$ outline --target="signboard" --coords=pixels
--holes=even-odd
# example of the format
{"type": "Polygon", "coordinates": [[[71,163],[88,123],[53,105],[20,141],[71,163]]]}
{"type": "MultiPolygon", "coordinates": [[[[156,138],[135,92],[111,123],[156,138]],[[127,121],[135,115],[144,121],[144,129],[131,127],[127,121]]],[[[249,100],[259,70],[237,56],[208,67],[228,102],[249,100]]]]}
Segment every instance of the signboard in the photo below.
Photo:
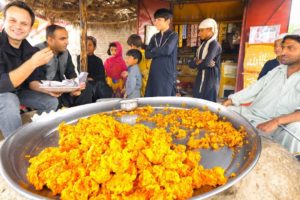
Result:
{"type": "Polygon", "coordinates": [[[273,26],[258,26],[250,27],[249,44],[256,44],[269,43],[273,43],[280,33],[280,25],[275,25],[273,26]]]}
{"type": "Polygon", "coordinates": [[[290,15],[289,28],[288,32],[291,33],[295,30],[300,28],[300,14],[299,10],[300,6],[300,1],[298,0],[293,0],[292,2],[290,15]]]}
{"type": "Polygon", "coordinates": [[[246,44],[245,48],[244,69],[244,75],[243,73],[244,81],[244,88],[248,87],[250,85],[256,81],[261,70],[263,66],[267,61],[275,58],[276,56],[274,52],[274,48],[273,44],[246,44]]]}

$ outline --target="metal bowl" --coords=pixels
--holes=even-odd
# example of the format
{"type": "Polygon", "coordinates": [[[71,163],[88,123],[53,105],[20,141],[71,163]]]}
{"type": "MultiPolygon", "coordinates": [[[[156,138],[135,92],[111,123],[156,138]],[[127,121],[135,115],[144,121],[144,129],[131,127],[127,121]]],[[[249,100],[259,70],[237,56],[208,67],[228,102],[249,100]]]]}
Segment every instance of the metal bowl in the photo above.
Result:
{"type": "MultiPolygon", "coordinates": [[[[58,136],[57,127],[61,122],[74,123],[80,118],[87,117],[93,114],[121,109],[120,99],[116,99],[67,109],[37,120],[20,128],[12,135],[4,141],[0,151],[0,171],[2,175],[12,188],[26,197],[30,199],[59,199],[59,196],[53,196],[50,190],[44,189],[40,191],[36,191],[33,186],[29,184],[26,178],[26,174],[29,164],[26,155],[35,156],[46,147],[58,145],[58,136]]],[[[194,191],[194,196],[190,199],[203,199],[212,196],[225,190],[243,178],[255,165],[258,160],[261,150],[261,141],[254,127],[244,118],[236,113],[230,111],[221,105],[211,102],[192,98],[178,97],[155,97],[151,98],[141,98],[137,99],[138,106],[143,106],[150,105],[158,109],[163,109],[166,105],[170,107],[181,108],[183,107],[188,108],[197,107],[201,109],[205,106],[211,111],[216,113],[220,116],[225,116],[238,129],[242,124],[247,132],[246,140],[249,142],[234,151],[225,147],[217,151],[205,149],[200,149],[201,155],[201,164],[206,168],[211,168],[215,166],[223,167],[226,171],[225,175],[229,178],[228,182],[224,185],[205,192],[198,190],[194,191]],[[235,173],[236,177],[230,178],[231,173],[235,173]]],[[[134,119],[124,120],[134,124],[134,119]]]]}
{"type": "Polygon", "coordinates": [[[121,100],[120,102],[121,110],[130,111],[131,111],[138,107],[138,103],[137,99],[124,99],[126,100],[121,100]]]}

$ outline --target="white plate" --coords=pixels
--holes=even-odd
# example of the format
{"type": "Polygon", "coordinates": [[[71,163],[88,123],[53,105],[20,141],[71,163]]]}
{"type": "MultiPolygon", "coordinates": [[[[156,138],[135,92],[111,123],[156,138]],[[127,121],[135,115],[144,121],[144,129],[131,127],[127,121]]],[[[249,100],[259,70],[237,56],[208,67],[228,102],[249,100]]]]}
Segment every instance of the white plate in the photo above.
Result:
{"type": "Polygon", "coordinates": [[[42,88],[50,92],[51,92],[65,93],[72,92],[79,89],[81,87],[76,86],[78,87],[48,87],[42,86],[39,88],[42,88]]]}

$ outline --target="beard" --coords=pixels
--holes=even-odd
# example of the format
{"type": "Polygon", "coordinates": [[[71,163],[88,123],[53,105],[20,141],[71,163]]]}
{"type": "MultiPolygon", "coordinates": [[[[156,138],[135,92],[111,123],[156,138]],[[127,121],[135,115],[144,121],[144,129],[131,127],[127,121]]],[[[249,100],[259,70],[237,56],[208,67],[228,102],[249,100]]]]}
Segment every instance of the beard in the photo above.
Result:
{"type": "Polygon", "coordinates": [[[296,59],[298,60],[285,60],[281,61],[282,64],[287,65],[289,66],[294,65],[300,64],[300,59],[296,59]]]}

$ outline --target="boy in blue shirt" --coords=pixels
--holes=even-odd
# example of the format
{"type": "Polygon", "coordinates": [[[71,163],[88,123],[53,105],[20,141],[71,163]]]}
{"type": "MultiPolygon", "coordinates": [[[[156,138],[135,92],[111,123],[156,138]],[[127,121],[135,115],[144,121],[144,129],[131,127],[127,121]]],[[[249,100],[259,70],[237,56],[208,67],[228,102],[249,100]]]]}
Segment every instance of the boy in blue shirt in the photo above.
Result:
{"type": "Polygon", "coordinates": [[[125,60],[128,67],[128,74],[126,82],[125,94],[124,97],[127,98],[137,98],[141,96],[142,77],[140,72],[138,64],[139,64],[142,58],[142,55],[140,51],[136,49],[130,49],[126,54],[126,58],[125,60]]]}

